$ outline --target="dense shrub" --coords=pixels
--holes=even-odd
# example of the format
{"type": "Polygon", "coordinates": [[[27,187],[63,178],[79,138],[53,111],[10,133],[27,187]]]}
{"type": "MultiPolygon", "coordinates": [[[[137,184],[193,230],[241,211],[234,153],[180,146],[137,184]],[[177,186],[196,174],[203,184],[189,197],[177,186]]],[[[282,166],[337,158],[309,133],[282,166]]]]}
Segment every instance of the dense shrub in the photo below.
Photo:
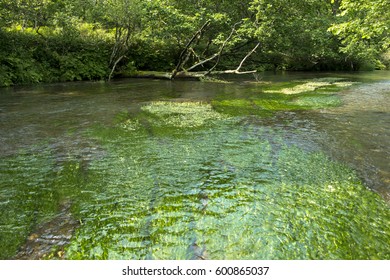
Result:
{"type": "Polygon", "coordinates": [[[43,82],[68,81],[81,80],[97,80],[107,78],[110,48],[109,44],[100,40],[96,41],[91,38],[73,37],[66,37],[66,34],[56,34],[45,37],[34,33],[14,31],[8,32],[0,31],[0,65],[0,86],[8,86],[18,84],[27,84],[43,82]]]}

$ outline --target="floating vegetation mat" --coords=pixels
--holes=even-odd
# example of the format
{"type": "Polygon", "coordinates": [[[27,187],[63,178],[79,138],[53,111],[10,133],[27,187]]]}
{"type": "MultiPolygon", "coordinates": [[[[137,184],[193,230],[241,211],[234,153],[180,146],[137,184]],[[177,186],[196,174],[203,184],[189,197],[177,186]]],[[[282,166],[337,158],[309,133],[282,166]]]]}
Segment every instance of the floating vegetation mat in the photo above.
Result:
{"type": "Polygon", "coordinates": [[[341,101],[340,97],[333,94],[315,94],[311,93],[307,94],[302,94],[298,96],[286,95],[271,93],[260,93],[256,95],[252,95],[250,98],[240,99],[235,99],[221,98],[221,100],[214,100],[212,103],[214,108],[221,113],[234,116],[251,115],[256,115],[264,117],[271,116],[276,112],[281,111],[286,111],[309,110],[340,106],[341,105],[341,101]]]}

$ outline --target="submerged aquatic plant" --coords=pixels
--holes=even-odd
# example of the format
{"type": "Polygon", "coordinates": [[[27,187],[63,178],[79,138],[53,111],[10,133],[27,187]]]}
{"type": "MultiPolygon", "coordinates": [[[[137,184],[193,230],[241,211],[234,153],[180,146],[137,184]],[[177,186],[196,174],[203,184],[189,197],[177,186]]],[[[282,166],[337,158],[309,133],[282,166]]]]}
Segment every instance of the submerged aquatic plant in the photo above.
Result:
{"type": "Polygon", "coordinates": [[[335,107],[341,105],[341,101],[339,97],[334,95],[326,94],[328,95],[304,95],[292,100],[291,103],[299,106],[303,108],[320,109],[320,108],[335,107]]]}
{"type": "Polygon", "coordinates": [[[250,99],[236,99],[214,100],[212,103],[216,110],[228,115],[256,115],[264,117],[271,116],[274,112],[281,111],[311,110],[331,107],[335,107],[341,105],[340,97],[332,94],[304,94],[291,96],[280,94],[272,94],[266,93],[256,96],[254,96],[250,99]]]}
{"type": "Polygon", "coordinates": [[[119,128],[120,127],[126,130],[130,131],[134,131],[140,128],[141,126],[141,125],[138,119],[127,119],[119,124],[119,128]]]}
{"type": "Polygon", "coordinates": [[[343,88],[351,86],[354,84],[353,82],[345,81],[341,78],[334,78],[328,77],[330,78],[325,78],[313,79],[306,81],[302,84],[303,83],[293,86],[284,87],[277,89],[269,89],[264,91],[267,93],[281,93],[289,95],[292,94],[300,94],[315,91],[319,89],[325,89],[329,88],[332,89],[343,88]]]}
{"type": "Polygon", "coordinates": [[[162,135],[147,135],[142,129],[125,137],[97,138],[107,150],[107,158],[92,163],[86,189],[97,189],[89,201],[80,202],[78,214],[83,223],[65,252],[66,258],[73,259],[356,259],[389,258],[388,245],[390,238],[390,209],[379,196],[365,188],[352,171],[347,167],[332,161],[320,152],[309,152],[284,143],[286,136],[284,130],[266,129],[248,123],[240,126],[227,122],[220,122],[211,129],[191,130],[181,130],[182,137],[178,138],[162,135]]]}
{"type": "Polygon", "coordinates": [[[329,78],[311,79],[312,80],[284,83],[269,84],[264,84],[259,88],[248,90],[244,90],[242,94],[220,94],[212,103],[213,107],[219,112],[230,115],[256,115],[264,117],[272,116],[274,112],[281,111],[310,110],[317,109],[340,106],[342,104],[340,96],[336,95],[335,92],[349,86],[353,85],[353,82],[345,81],[341,78],[333,78],[329,78]]]}
{"type": "Polygon", "coordinates": [[[169,126],[181,128],[188,127],[199,127],[211,122],[214,121],[225,119],[228,117],[213,110],[212,106],[209,104],[201,102],[177,102],[159,101],[157,102],[153,102],[149,104],[142,107],[141,109],[145,112],[152,114],[156,118],[153,122],[154,125],[163,126],[169,126]]]}
{"type": "Polygon", "coordinates": [[[389,259],[390,225],[390,209],[381,197],[365,188],[354,172],[346,166],[331,160],[318,150],[316,145],[300,138],[301,131],[262,124],[257,119],[248,117],[232,118],[222,110],[231,107],[242,115],[249,115],[256,110],[273,111],[336,105],[338,97],[330,94],[306,94],[288,95],[253,91],[245,96],[224,97],[210,104],[198,102],[153,102],[142,107],[139,114],[129,120],[127,112],[121,115],[115,127],[94,127],[84,136],[104,150],[98,157],[87,162],[70,157],[60,162],[50,153],[24,154],[2,159],[0,163],[0,218],[1,258],[11,258],[35,226],[55,215],[61,199],[71,200],[73,216],[81,222],[70,242],[63,250],[63,257],[69,259],[330,259],[389,259]],[[291,143],[301,143],[299,147],[291,143]]]}

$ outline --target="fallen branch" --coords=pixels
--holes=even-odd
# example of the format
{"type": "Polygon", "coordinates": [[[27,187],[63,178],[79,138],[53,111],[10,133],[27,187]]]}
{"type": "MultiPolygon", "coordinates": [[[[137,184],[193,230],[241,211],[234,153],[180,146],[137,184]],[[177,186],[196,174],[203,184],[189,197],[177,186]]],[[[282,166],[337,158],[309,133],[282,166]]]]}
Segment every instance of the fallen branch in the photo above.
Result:
{"type": "MultiPolygon", "coordinates": [[[[243,64],[247,59],[248,58],[253,54],[260,45],[260,42],[258,42],[256,46],[245,56],[236,70],[233,70],[238,73],[241,71],[239,71],[241,68],[243,64]]],[[[253,74],[253,71],[252,72],[253,74]]]]}
{"type": "MultiPolygon", "coordinates": [[[[133,78],[141,78],[152,79],[171,80],[171,74],[173,73],[167,72],[148,72],[138,71],[131,74],[128,74],[124,77],[133,78]]],[[[207,72],[205,71],[193,72],[189,72],[181,71],[176,73],[175,79],[180,80],[200,80],[205,77],[207,72]]],[[[250,74],[257,73],[257,71],[256,70],[250,71],[236,72],[235,70],[228,70],[224,71],[214,71],[208,74],[209,76],[213,75],[230,74],[236,74],[240,75],[245,74],[250,74]]]]}
{"type": "Polygon", "coordinates": [[[210,57],[202,61],[201,61],[187,69],[187,71],[190,71],[196,68],[197,67],[202,65],[212,60],[219,55],[217,54],[219,53],[216,53],[214,54],[210,57]]]}
{"type": "Polygon", "coordinates": [[[228,37],[223,43],[218,52],[214,54],[210,57],[203,60],[195,64],[186,70],[186,71],[190,71],[196,68],[197,67],[202,65],[210,61],[211,61],[217,57],[217,61],[212,68],[209,69],[208,72],[212,72],[213,69],[219,64],[220,58],[225,47],[227,43],[231,38],[233,35],[235,31],[235,27],[240,23],[236,23],[233,27],[231,32],[228,37]]]}
{"type": "Polygon", "coordinates": [[[117,59],[112,67],[111,71],[108,78],[108,81],[111,81],[113,75],[117,65],[125,56],[124,55],[122,56],[117,59]]]}
{"type": "Polygon", "coordinates": [[[254,48],[249,52],[247,54],[242,60],[237,68],[233,70],[218,71],[214,71],[220,60],[220,57],[227,43],[231,38],[232,37],[235,30],[235,26],[239,23],[236,23],[233,28],[232,31],[226,40],[225,40],[218,53],[213,54],[212,56],[192,66],[186,70],[186,72],[190,71],[196,68],[197,67],[202,65],[212,60],[217,57],[218,57],[217,61],[214,65],[214,66],[204,73],[204,77],[205,76],[212,74],[245,74],[256,73],[257,71],[258,70],[247,71],[241,72],[240,70],[242,67],[244,63],[256,50],[260,45],[259,41],[254,48]]]}
{"type": "MultiPolygon", "coordinates": [[[[192,66],[188,69],[183,71],[179,71],[180,67],[175,69],[173,73],[149,72],[138,72],[129,76],[134,77],[145,78],[172,79],[175,77],[179,79],[195,79],[199,80],[204,77],[208,75],[231,74],[238,74],[240,75],[257,73],[257,70],[244,71],[240,71],[243,66],[245,62],[257,49],[261,45],[258,42],[255,47],[247,53],[240,63],[236,69],[230,70],[218,71],[214,71],[215,65],[210,69],[206,71],[193,72],[189,72],[189,71],[215,58],[221,54],[223,50],[223,47],[221,47],[219,52],[204,60],[192,66]]],[[[189,44],[186,45],[186,51],[193,51],[189,44]]],[[[231,39],[229,38],[225,41],[224,45],[231,39]]],[[[183,55],[187,54],[184,51],[183,55]]],[[[232,30],[231,37],[233,33],[232,30]]]]}
{"type": "Polygon", "coordinates": [[[216,68],[220,61],[220,58],[225,47],[227,43],[231,38],[236,30],[235,29],[239,22],[237,23],[235,23],[231,31],[231,32],[228,37],[223,43],[218,53],[217,54],[217,60],[213,67],[212,67],[207,71],[206,76],[209,72],[210,73],[216,68]]]}
{"type": "Polygon", "coordinates": [[[174,79],[176,75],[182,67],[185,60],[184,56],[187,54],[188,50],[193,42],[194,42],[196,38],[202,34],[204,29],[212,22],[209,19],[193,36],[191,39],[184,48],[181,53],[179,57],[179,60],[177,65],[173,72],[172,71],[171,79],[174,79]]]}
{"type": "Polygon", "coordinates": [[[244,74],[248,74],[257,73],[257,70],[253,70],[247,71],[242,72],[235,69],[235,70],[216,71],[211,72],[210,74],[218,75],[219,74],[237,74],[241,75],[244,74]]]}
{"type": "Polygon", "coordinates": [[[256,50],[260,45],[260,42],[258,42],[256,46],[249,52],[247,54],[242,60],[237,68],[233,70],[217,71],[211,71],[215,68],[214,67],[205,73],[205,76],[211,74],[248,74],[255,73],[258,71],[256,70],[247,71],[241,72],[240,70],[242,67],[244,63],[256,50]]]}

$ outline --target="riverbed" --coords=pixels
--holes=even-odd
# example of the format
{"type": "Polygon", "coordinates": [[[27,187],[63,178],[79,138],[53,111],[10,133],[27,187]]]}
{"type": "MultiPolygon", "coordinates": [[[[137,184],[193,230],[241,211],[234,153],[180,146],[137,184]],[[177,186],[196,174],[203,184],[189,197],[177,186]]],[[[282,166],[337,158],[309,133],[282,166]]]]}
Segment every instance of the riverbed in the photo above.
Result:
{"type": "Polygon", "coordinates": [[[330,73],[260,74],[255,77],[230,78],[209,82],[127,79],[110,82],[84,82],[29,86],[0,89],[0,233],[1,259],[388,259],[390,236],[390,165],[390,73],[385,71],[363,73],[330,73]]]}

